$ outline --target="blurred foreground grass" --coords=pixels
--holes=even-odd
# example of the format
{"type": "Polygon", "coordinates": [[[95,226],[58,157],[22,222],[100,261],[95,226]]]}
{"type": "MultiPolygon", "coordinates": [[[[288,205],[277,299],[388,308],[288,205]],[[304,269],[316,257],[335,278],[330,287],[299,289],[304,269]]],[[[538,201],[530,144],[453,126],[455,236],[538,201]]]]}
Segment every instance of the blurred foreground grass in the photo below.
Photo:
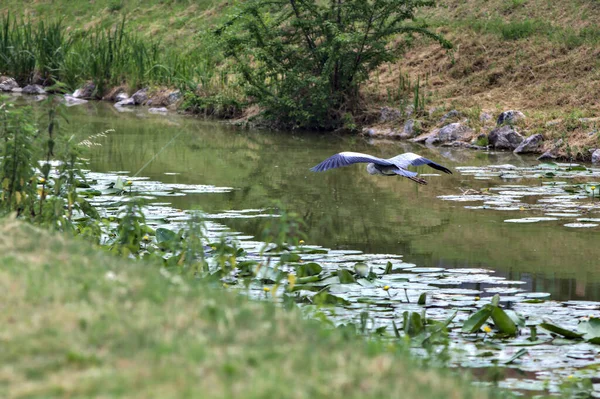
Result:
{"type": "Polygon", "coordinates": [[[5,220],[0,225],[0,288],[4,298],[0,307],[0,398],[97,397],[176,398],[186,397],[221,398],[486,398],[487,394],[468,386],[467,382],[443,370],[423,369],[407,356],[400,346],[369,340],[302,319],[298,311],[287,311],[270,303],[252,301],[233,293],[213,289],[200,282],[161,272],[157,266],[113,257],[93,248],[82,241],[51,234],[14,220],[5,220]]]}

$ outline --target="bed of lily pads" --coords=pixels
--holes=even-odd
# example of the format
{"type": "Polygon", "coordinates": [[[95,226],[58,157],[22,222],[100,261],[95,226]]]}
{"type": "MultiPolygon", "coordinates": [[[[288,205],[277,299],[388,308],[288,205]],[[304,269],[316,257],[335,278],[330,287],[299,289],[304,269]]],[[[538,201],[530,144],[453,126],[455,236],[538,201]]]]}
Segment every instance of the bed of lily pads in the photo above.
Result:
{"type": "Polygon", "coordinates": [[[465,203],[464,207],[468,209],[499,211],[529,211],[525,216],[517,218],[512,217],[505,219],[506,223],[542,223],[547,222],[559,224],[567,228],[587,229],[600,227],[600,169],[573,164],[557,163],[545,163],[528,167],[519,167],[508,164],[479,167],[464,166],[455,168],[463,175],[471,177],[476,180],[496,182],[499,178],[504,184],[465,190],[459,194],[439,196],[441,200],[465,203]]]}
{"type": "MultiPolygon", "coordinates": [[[[416,354],[426,359],[476,371],[484,383],[496,382],[499,386],[530,395],[544,391],[554,394],[564,393],[566,388],[600,396],[600,302],[579,301],[557,302],[546,293],[525,291],[525,282],[508,280],[487,269],[448,269],[422,266],[405,262],[398,254],[364,254],[359,251],[330,249],[298,242],[295,246],[270,244],[231,230],[221,222],[231,218],[277,217],[268,208],[204,213],[204,246],[209,267],[204,276],[256,298],[301,306],[309,317],[318,317],[339,328],[351,328],[367,335],[376,334],[391,340],[407,340],[416,354]],[[228,268],[224,270],[217,255],[227,253],[228,268]]],[[[467,205],[477,209],[510,210],[531,210],[541,215],[521,218],[536,220],[526,222],[564,221],[566,228],[575,223],[594,224],[600,203],[594,201],[598,193],[594,183],[581,183],[577,179],[600,180],[600,170],[576,169],[572,166],[556,164],[529,168],[518,168],[507,165],[459,169],[460,173],[480,179],[498,177],[510,180],[523,180],[531,184],[509,184],[440,198],[452,201],[478,202],[482,205],[467,205]]],[[[208,195],[230,191],[236,188],[201,185],[167,184],[145,178],[127,177],[128,172],[97,173],[86,171],[87,184],[79,190],[108,222],[104,228],[103,241],[108,244],[127,203],[136,199],[146,200],[143,210],[148,228],[147,247],[161,247],[165,242],[182,239],[180,233],[195,212],[173,208],[168,197],[190,195],[208,195]]]]}

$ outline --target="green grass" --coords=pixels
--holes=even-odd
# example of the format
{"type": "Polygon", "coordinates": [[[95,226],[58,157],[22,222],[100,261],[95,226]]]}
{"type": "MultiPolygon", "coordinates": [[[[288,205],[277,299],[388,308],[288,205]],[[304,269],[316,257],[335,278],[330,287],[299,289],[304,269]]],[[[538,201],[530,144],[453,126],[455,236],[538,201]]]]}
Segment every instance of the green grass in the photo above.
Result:
{"type": "Polygon", "coordinates": [[[0,396],[6,398],[98,397],[165,398],[268,398],[452,398],[487,397],[486,393],[467,386],[464,378],[421,367],[408,358],[401,345],[360,338],[347,330],[326,328],[320,323],[303,320],[297,310],[287,311],[272,303],[254,302],[232,293],[213,289],[195,280],[188,280],[159,270],[156,266],[112,257],[81,242],[45,232],[13,220],[5,220],[0,226],[0,288],[4,293],[0,322],[3,327],[0,336],[0,396]]]}
{"type": "Polygon", "coordinates": [[[96,84],[98,97],[102,96],[110,88],[124,84],[137,89],[143,85],[182,86],[196,88],[198,84],[206,91],[216,79],[222,78],[217,73],[218,59],[214,59],[205,51],[210,45],[194,51],[182,52],[168,48],[155,40],[143,39],[133,31],[125,20],[112,27],[70,31],[62,21],[54,21],[26,22],[20,19],[0,16],[0,73],[12,76],[22,85],[36,82],[51,85],[58,82],[66,84],[68,88],[75,89],[84,82],[90,80],[96,84]]]}

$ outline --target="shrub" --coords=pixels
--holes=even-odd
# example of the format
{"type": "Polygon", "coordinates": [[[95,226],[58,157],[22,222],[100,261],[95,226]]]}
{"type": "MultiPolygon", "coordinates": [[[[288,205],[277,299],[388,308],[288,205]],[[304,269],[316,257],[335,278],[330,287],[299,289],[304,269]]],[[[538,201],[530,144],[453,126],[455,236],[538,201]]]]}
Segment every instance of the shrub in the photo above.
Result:
{"type": "Polygon", "coordinates": [[[347,112],[353,113],[360,108],[359,87],[380,64],[396,60],[410,43],[414,33],[433,38],[447,48],[451,47],[447,41],[427,29],[423,23],[415,20],[414,13],[418,7],[434,5],[431,1],[387,0],[350,0],[342,2],[334,0],[326,2],[314,0],[249,0],[241,5],[238,13],[215,32],[223,43],[228,57],[232,59],[243,77],[247,94],[261,105],[265,111],[264,115],[287,127],[302,128],[336,129],[348,121],[347,112]]]}

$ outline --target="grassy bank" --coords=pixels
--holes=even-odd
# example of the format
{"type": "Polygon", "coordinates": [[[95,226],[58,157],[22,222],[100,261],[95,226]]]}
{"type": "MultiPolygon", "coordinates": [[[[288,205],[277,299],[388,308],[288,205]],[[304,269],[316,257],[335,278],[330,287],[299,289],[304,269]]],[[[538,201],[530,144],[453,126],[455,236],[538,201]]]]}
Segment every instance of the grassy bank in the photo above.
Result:
{"type": "Polygon", "coordinates": [[[488,394],[466,387],[462,379],[418,367],[398,346],[375,341],[367,342],[357,336],[301,319],[298,311],[285,311],[270,303],[256,303],[231,293],[213,290],[204,284],[159,272],[155,265],[128,261],[110,256],[80,241],[49,233],[13,220],[4,220],[0,226],[1,236],[0,288],[6,293],[0,318],[3,328],[0,338],[3,349],[0,353],[0,395],[7,398],[62,397],[196,397],[225,398],[229,397],[358,398],[379,397],[426,398],[485,398],[488,394]]]}
{"type": "MultiPolygon", "coordinates": [[[[443,51],[437,43],[417,38],[415,45],[397,63],[384,65],[370,76],[370,82],[361,90],[365,113],[354,116],[357,125],[377,122],[379,107],[386,106],[402,109],[411,106],[423,107],[419,116],[423,129],[433,128],[439,117],[449,110],[457,109],[476,132],[488,132],[478,118],[482,111],[494,116],[505,109],[519,109],[528,116],[521,130],[525,136],[541,132],[547,140],[543,150],[553,147],[555,141],[568,136],[571,151],[580,159],[589,159],[589,150],[598,146],[598,122],[588,120],[600,115],[600,74],[600,10],[595,0],[564,2],[556,0],[473,1],[439,0],[435,8],[420,10],[418,15],[454,44],[453,51],[443,51]]],[[[20,62],[28,62],[24,54],[39,53],[38,60],[51,59],[48,55],[72,46],[71,51],[64,52],[64,62],[58,67],[37,67],[42,71],[53,71],[57,79],[73,89],[87,79],[106,84],[106,89],[124,84],[130,88],[174,86],[188,92],[185,106],[193,110],[225,117],[237,117],[248,104],[239,84],[240,80],[225,60],[221,49],[210,32],[230,15],[238,3],[213,0],[128,2],[117,0],[98,1],[91,3],[38,0],[25,3],[8,0],[0,6],[0,13],[26,19],[33,23],[62,20],[64,44],[50,46],[40,38],[24,39],[27,35],[24,28],[19,40],[35,47],[35,51],[19,51],[20,62]],[[125,39],[117,62],[101,62],[108,58],[95,56],[113,51],[106,44],[108,35],[123,19],[127,20],[125,39]],[[77,37],[75,46],[70,37],[77,37]]],[[[256,113],[256,108],[246,108],[246,116],[256,113]]],[[[567,155],[564,148],[558,151],[563,156],[567,155]]],[[[401,129],[402,119],[394,127],[401,129]]]]}

